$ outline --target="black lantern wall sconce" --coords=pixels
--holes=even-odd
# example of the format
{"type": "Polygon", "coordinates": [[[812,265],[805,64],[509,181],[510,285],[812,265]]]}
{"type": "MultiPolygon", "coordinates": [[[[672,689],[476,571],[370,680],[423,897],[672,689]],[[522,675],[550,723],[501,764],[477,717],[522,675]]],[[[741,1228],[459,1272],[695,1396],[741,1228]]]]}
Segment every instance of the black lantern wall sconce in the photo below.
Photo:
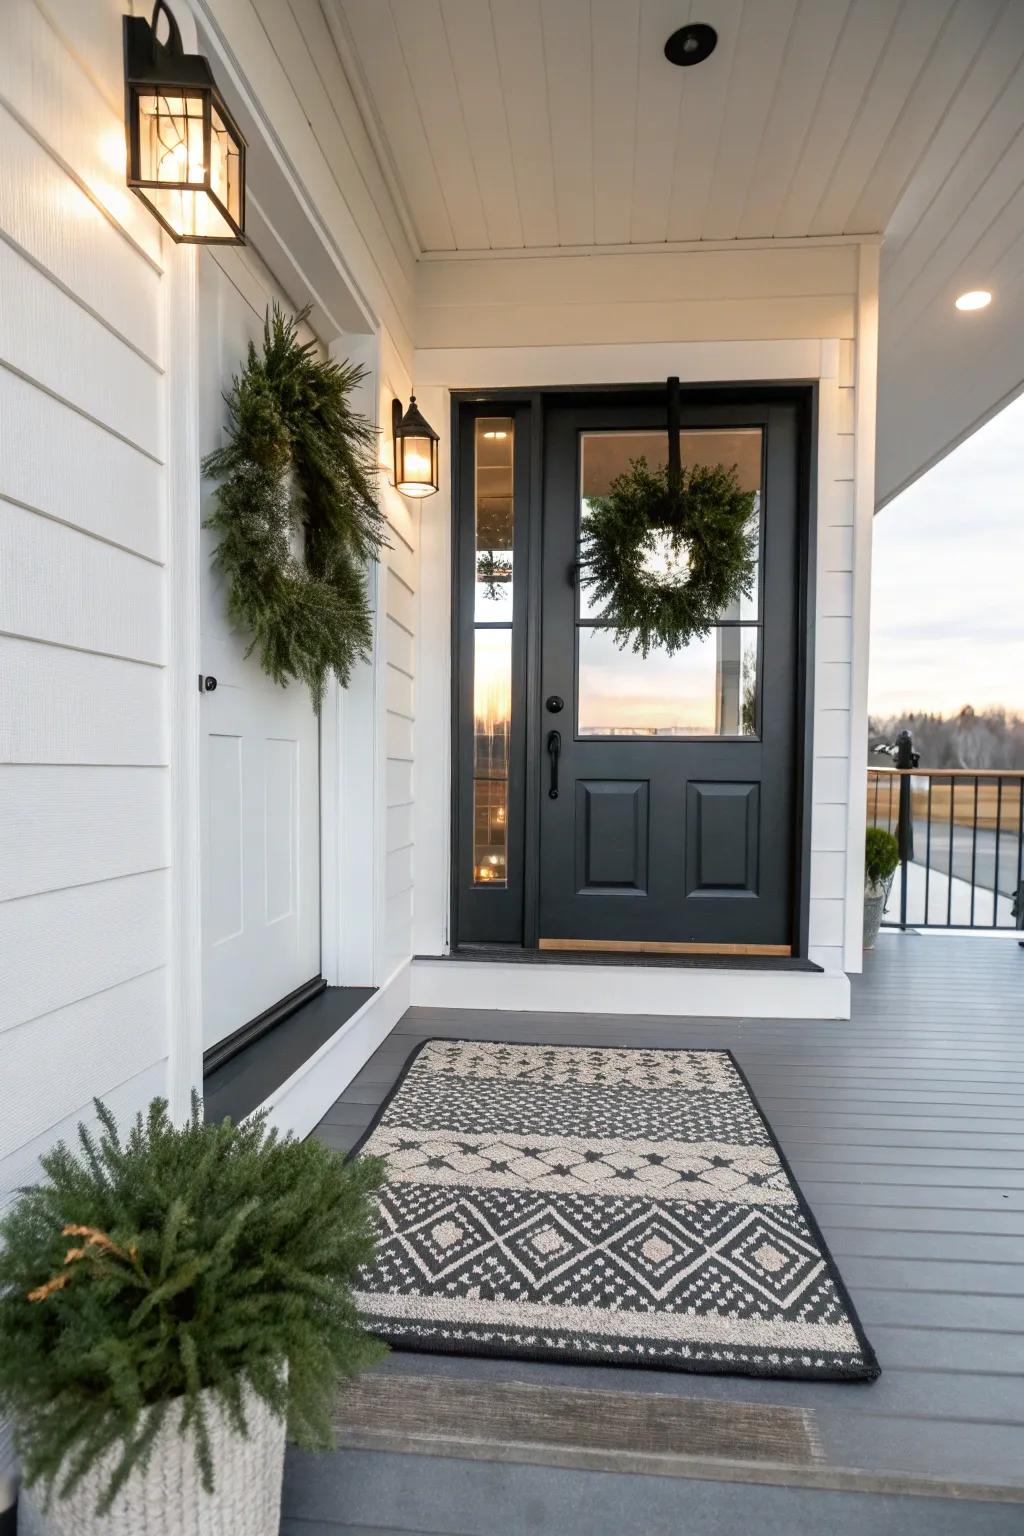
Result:
{"type": "Polygon", "coordinates": [[[421,498],[434,494],[439,488],[438,465],[438,435],[422,415],[413,394],[403,416],[401,400],[393,399],[392,416],[394,487],[405,496],[421,498]]]}
{"type": "Polygon", "coordinates": [[[128,157],[127,183],[176,242],[207,244],[244,244],[245,157],[246,145],[219,92],[206,58],[184,53],[180,30],[165,0],[156,0],[150,22],[140,17],[124,16],[125,120],[128,157]],[[159,42],[157,34],[161,13],[167,24],[167,42],[159,42]]]}

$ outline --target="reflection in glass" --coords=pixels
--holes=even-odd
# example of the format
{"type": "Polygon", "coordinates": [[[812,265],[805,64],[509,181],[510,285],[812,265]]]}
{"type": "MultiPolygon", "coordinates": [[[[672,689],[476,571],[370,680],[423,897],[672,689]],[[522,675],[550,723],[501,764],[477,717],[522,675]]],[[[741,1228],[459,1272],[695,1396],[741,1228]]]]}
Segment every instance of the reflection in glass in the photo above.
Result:
{"type": "Polygon", "coordinates": [[[488,417],[477,419],[475,434],[475,503],[476,515],[475,558],[476,562],[475,617],[478,622],[512,621],[513,515],[513,421],[507,417],[488,417]]]}
{"type": "Polygon", "coordinates": [[[617,645],[612,630],[590,625],[579,629],[579,675],[578,730],[581,736],[748,736],[757,734],[757,691],[758,627],[737,625],[717,628],[707,639],[694,641],[673,657],[654,649],[646,659],[617,645]]]}
{"type": "Polygon", "coordinates": [[[475,638],[474,673],[473,850],[473,885],[505,885],[507,880],[507,837],[509,746],[511,707],[512,632],[510,628],[476,630],[475,638]]]}
{"type": "MultiPolygon", "coordinates": [[[[667,439],[664,431],[588,432],[581,435],[581,524],[586,522],[589,499],[608,494],[613,479],[629,470],[630,462],[643,456],[651,468],[664,466],[667,461],[667,439]]],[[[699,465],[736,467],[740,488],[757,493],[751,531],[758,529],[760,520],[762,456],[762,432],[760,428],[710,428],[680,432],[681,456],[684,467],[699,465]]],[[[647,563],[653,575],[661,578],[671,569],[681,577],[686,573],[671,556],[671,542],[666,532],[658,534],[647,563]]],[[[723,621],[757,621],[759,614],[758,576],[756,572],[750,598],[742,597],[718,617],[723,621]]],[[[585,580],[579,583],[579,619],[601,619],[601,606],[592,600],[585,580]]]]}

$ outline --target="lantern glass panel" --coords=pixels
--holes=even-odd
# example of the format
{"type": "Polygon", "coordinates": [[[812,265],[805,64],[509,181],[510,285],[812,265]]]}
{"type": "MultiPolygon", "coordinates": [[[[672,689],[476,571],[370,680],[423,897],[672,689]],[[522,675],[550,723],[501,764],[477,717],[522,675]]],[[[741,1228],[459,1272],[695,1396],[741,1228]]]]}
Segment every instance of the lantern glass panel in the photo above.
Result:
{"type": "Polygon", "coordinates": [[[431,438],[423,436],[397,438],[399,458],[397,488],[404,494],[413,496],[431,494],[435,489],[435,444],[431,438]]]}
{"type": "Polygon", "coordinates": [[[241,225],[241,158],[238,146],[214,104],[211,109],[211,162],[210,171],[211,189],[226,209],[236,224],[241,225]]]}
{"type": "Polygon", "coordinates": [[[149,182],[204,185],[206,176],[203,125],[203,97],[193,95],[143,93],[138,98],[140,166],[140,180],[149,182]]]}

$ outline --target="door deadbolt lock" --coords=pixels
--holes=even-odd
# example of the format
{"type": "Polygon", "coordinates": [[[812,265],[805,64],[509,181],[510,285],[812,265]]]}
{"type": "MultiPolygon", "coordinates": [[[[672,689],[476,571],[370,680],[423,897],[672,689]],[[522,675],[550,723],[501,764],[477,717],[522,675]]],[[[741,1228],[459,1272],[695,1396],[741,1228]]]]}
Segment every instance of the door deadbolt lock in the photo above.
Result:
{"type": "Polygon", "coordinates": [[[546,708],[549,713],[556,714],[562,711],[564,707],[564,701],[559,695],[550,695],[546,701],[546,708]]]}
{"type": "Polygon", "coordinates": [[[201,691],[208,692],[212,692],[216,690],[217,686],[217,680],[215,676],[209,675],[200,676],[200,685],[201,691]]]}

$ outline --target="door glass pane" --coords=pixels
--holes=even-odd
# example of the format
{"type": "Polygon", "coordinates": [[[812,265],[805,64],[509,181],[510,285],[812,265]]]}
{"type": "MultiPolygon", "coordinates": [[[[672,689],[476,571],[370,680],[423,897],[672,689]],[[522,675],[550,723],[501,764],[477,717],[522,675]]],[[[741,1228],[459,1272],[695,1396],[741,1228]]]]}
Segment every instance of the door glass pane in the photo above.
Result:
{"type": "Polygon", "coordinates": [[[474,664],[473,880],[474,885],[505,885],[507,881],[507,838],[509,747],[511,704],[512,629],[476,629],[474,664]]]}
{"type": "Polygon", "coordinates": [[[578,628],[579,669],[578,732],[580,736],[751,736],[757,733],[757,694],[758,630],[756,626],[728,626],[716,628],[705,640],[694,641],[670,658],[663,650],[652,650],[646,658],[617,645],[611,629],[587,626],[578,628]]]}
{"type": "MultiPolygon", "coordinates": [[[[638,431],[581,433],[581,528],[585,526],[590,498],[606,495],[615,477],[629,470],[630,461],[643,456],[652,469],[667,464],[667,439],[664,431],[638,431]]],[[[740,488],[756,494],[752,527],[759,530],[761,491],[762,433],[760,428],[712,428],[682,431],[680,437],[683,466],[698,465],[736,467],[740,488]]],[[[750,597],[742,597],[720,615],[721,621],[756,621],[758,617],[758,577],[756,573],[750,597]]],[[[671,548],[668,535],[656,533],[648,563],[653,575],[662,576],[668,568],[671,548]]],[[[591,596],[584,579],[579,582],[579,619],[601,618],[602,608],[591,596]]]]}
{"type": "Polygon", "coordinates": [[[476,579],[474,612],[477,622],[512,621],[513,511],[513,423],[510,417],[487,417],[477,419],[475,434],[476,579]]]}

